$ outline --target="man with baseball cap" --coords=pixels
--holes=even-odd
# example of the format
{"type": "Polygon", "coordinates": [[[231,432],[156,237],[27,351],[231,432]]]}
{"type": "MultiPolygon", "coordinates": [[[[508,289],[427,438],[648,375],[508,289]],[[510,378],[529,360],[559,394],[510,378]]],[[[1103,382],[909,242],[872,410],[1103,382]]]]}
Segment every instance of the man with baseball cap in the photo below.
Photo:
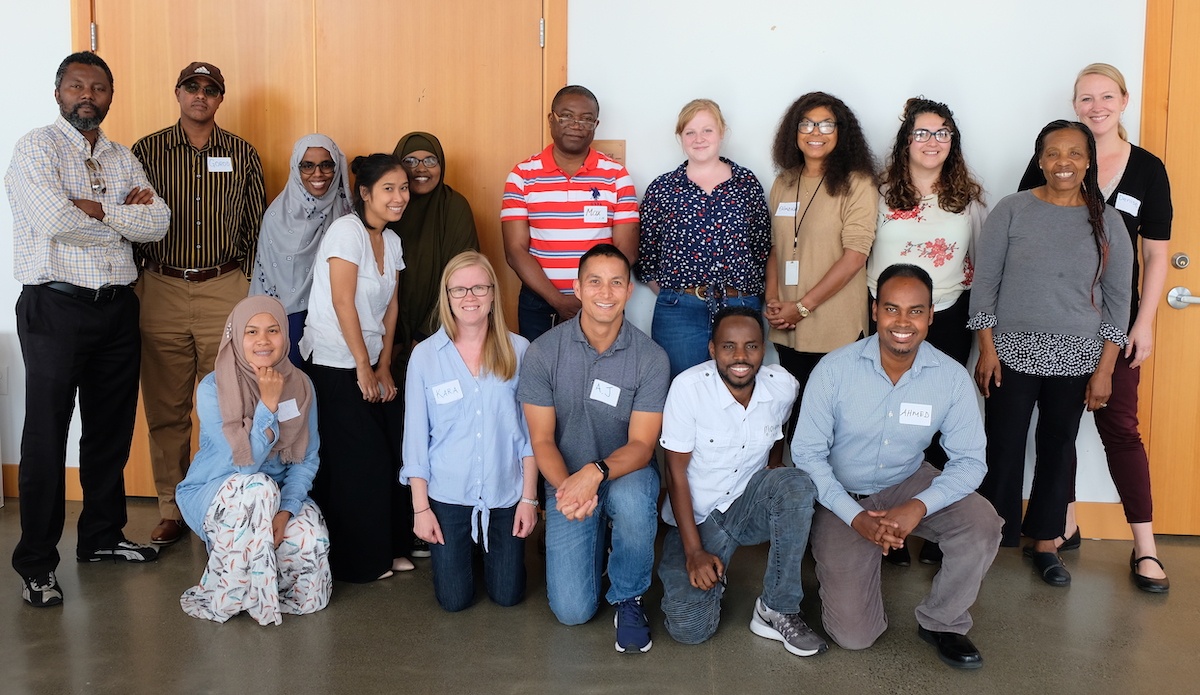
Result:
{"type": "Polygon", "coordinates": [[[142,361],[141,372],[142,394],[149,433],[151,462],[160,506],[160,522],[151,535],[151,542],[162,545],[173,543],[183,534],[182,516],[175,502],[175,487],[183,478],[190,459],[192,398],[196,380],[211,371],[226,318],[234,305],[247,295],[257,236],[265,208],[264,178],[260,158],[251,144],[217,126],[214,118],[225,97],[226,83],[220,68],[199,60],[181,70],[174,92],[180,107],[179,122],[139,140],[131,149],[143,165],[154,189],[163,197],[172,211],[170,229],[162,241],[138,245],[138,259],[143,269],[137,289],[141,300],[142,361]]]}

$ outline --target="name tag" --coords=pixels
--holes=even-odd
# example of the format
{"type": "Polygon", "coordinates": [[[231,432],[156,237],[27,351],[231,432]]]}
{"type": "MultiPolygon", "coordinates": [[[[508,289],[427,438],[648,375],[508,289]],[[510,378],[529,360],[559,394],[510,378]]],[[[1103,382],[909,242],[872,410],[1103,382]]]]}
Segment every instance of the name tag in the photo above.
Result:
{"type": "Polygon", "coordinates": [[[799,263],[797,260],[785,261],[785,275],[784,284],[790,286],[794,286],[798,285],[799,275],[799,263]]]}
{"type": "Polygon", "coordinates": [[[795,217],[797,210],[797,202],[781,202],[778,206],[775,216],[790,217],[795,217]]]}
{"type": "Polygon", "coordinates": [[[618,403],[621,391],[621,388],[598,379],[594,379],[590,395],[590,399],[602,402],[610,406],[615,407],[618,403]]]}
{"type": "Polygon", "coordinates": [[[279,402],[276,415],[279,422],[285,422],[300,417],[301,413],[298,409],[297,404],[295,399],[287,399],[289,400],[279,402]]]}
{"type": "Polygon", "coordinates": [[[455,379],[432,387],[435,402],[440,405],[448,404],[463,399],[463,393],[459,381],[455,379]]]}
{"type": "Polygon", "coordinates": [[[217,157],[209,156],[207,159],[207,165],[209,173],[220,172],[233,172],[233,167],[231,157],[217,157]]]}
{"type": "Polygon", "coordinates": [[[932,421],[932,406],[927,404],[901,403],[900,407],[899,424],[904,425],[930,426],[932,421]]]}
{"type": "Polygon", "coordinates": [[[1133,197],[1123,193],[1118,193],[1116,198],[1115,205],[1116,209],[1134,216],[1138,215],[1140,209],[1141,201],[1133,197]]]}
{"type": "Polygon", "coordinates": [[[608,210],[607,206],[601,205],[589,205],[584,207],[584,221],[587,223],[606,223],[608,220],[608,210]]]}

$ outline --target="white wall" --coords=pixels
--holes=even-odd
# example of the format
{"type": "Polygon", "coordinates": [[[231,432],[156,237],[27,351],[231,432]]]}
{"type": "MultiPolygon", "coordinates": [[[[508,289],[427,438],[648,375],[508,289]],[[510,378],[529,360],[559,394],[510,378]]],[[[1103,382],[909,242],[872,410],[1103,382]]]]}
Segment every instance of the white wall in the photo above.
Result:
{"type": "MultiPolygon", "coordinates": [[[[673,133],[678,110],[690,99],[708,96],[719,103],[731,128],[722,152],[756,173],[767,189],[774,177],[769,148],[781,115],[800,94],[820,89],[842,98],[857,114],[877,155],[882,159],[894,138],[905,99],[918,94],[947,103],[956,114],[967,162],[983,182],[991,203],[1014,191],[1041,127],[1054,118],[1074,118],[1069,102],[1075,73],[1086,63],[1110,62],[1124,71],[1132,96],[1124,121],[1135,139],[1138,134],[1146,4],[1141,0],[1083,0],[930,3],[907,0],[843,0],[818,4],[759,0],[692,0],[682,3],[648,0],[571,0],[569,7],[569,80],[591,88],[602,103],[598,139],[626,139],[627,166],[641,192],[657,176],[684,161],[673,133]]],[[[1117,501],[1091,417],[1086,415],[1079,442],[1079,500],[1117,501]]],[[[645,324],[651,303],[644,287],[633,309],[636,323],[645,324]]]]}

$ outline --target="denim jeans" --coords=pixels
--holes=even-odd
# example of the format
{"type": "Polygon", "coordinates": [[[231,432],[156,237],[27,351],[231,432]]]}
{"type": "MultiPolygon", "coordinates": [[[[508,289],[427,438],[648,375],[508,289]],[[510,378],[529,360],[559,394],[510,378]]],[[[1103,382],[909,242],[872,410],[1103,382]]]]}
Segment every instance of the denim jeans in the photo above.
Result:
{"type": "Polygon", "coordinates": [[[531,342],[562,321],[553,306],[534,291],[522,285],[518,298],[518,333],[531,342]]]}
{"type": "Polygon", "coordinates": [[[546,573],[548,598],[551,609],[560,622],[567,625],[582,624],[591,619],[597,611],[607,544],[605,530],[612,521],[612,551],[607,560],[608,575],[611,585],[605,599],[611,604],[642,595],[649,588],[652,576],[657,520],[658,473],[651,465],[602,484],[598,489],[599,502],[594,514],[581,521],[570,521],[557,510],[553,488],[546,484],[546,573]]]}
{"type": "MultiPolygon", "coordinates": [[[[672,379],[684,370],[710,359],[708,345],[710,340],[712,315],[706,302],[695,296],[664,287],[660,289],[655,305],[651,331],[652,339],[663,348],[669,358],[672,379]]],[[[722,303],[726,306],[746,306],[762,311],[762,300],[756,296],[726,297],[722,303]]]]}
{"type": "MultiPolygon", "coordinates": [[[[806,473],[794,468],[762,469],[751,478],[741,496],[724,512],[714,510],[698,528],[703,549],[721,559],[727,570],[736,547],[771,542],[763,581],[762,602],[769,608],[784,614],[797,614],[802,599],[801,564],[807,544],[816,496],[815,485],[806,473]]],[[[716,632],[720,617],[720,603],[725,589],[724,580],[705,592],[691,585],[686,564],[686,558],[678,529],[672,527],[665,536],[659,574],[664,587],[662,606],[668,631],[675,640],[688,644],[699,644],[716,632]]]]}
{"type": "MultiPolygon", "coordinates": [[[[444,544],[430,544],[431,559],[435,597],[442,608],[451,612],[463,610],[473,604],[475,593],[473,551],[476,544],[471,537],[471,525],[472,507],[442,503],[430,498],[430,505],[442,532],[444,544]]],[[[499,606],[513,606],[523,600],[526,586],[526,572],[524,560],[525,539],[514,537],[512,533],[516,509],[515,505],[511,507],[492,509],[490,515],[487,552],[483,554],[484,583],[489,598],[499,606]]]]}

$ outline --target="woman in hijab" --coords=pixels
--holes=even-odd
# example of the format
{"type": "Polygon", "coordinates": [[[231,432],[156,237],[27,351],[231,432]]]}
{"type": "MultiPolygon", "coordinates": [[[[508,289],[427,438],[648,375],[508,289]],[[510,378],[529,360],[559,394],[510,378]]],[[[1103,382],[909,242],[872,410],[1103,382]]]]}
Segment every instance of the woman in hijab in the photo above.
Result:
{"type": "Polygon", "coordinates": [[[204,539],[210,557],[199,583],[182,594],[180,603],[187,615],[222,622],[244,610],[261,625],[282,623],[282,613],[307,614],[327,606],[333,582],[328,559],[328,532],[322,515],[308,494],[319,464],[316,410],[310,380],[288,360],[288,320],[281,303],[272,297],[248,297],[237,304],[228,318],[213,371],[202,380],[196,393],[200,424],[200,446],[184,481],[177,486],[177,500],[188,526],[204,539]]]}
{"type": "Polygon", "coordinates": [[[288,182],[266,211],[261,228],[254,272],[249,295],[269,295],[279,299],[287,312],[291,341],[289,357],[294,365],[301,366],[298,343],[303,331],[316,254],[324,232],[334,220],[351,212],[349,172],[344,155],[331,139],[321,134],[310,134],[297,141],[291,156],[288,182]]]}

